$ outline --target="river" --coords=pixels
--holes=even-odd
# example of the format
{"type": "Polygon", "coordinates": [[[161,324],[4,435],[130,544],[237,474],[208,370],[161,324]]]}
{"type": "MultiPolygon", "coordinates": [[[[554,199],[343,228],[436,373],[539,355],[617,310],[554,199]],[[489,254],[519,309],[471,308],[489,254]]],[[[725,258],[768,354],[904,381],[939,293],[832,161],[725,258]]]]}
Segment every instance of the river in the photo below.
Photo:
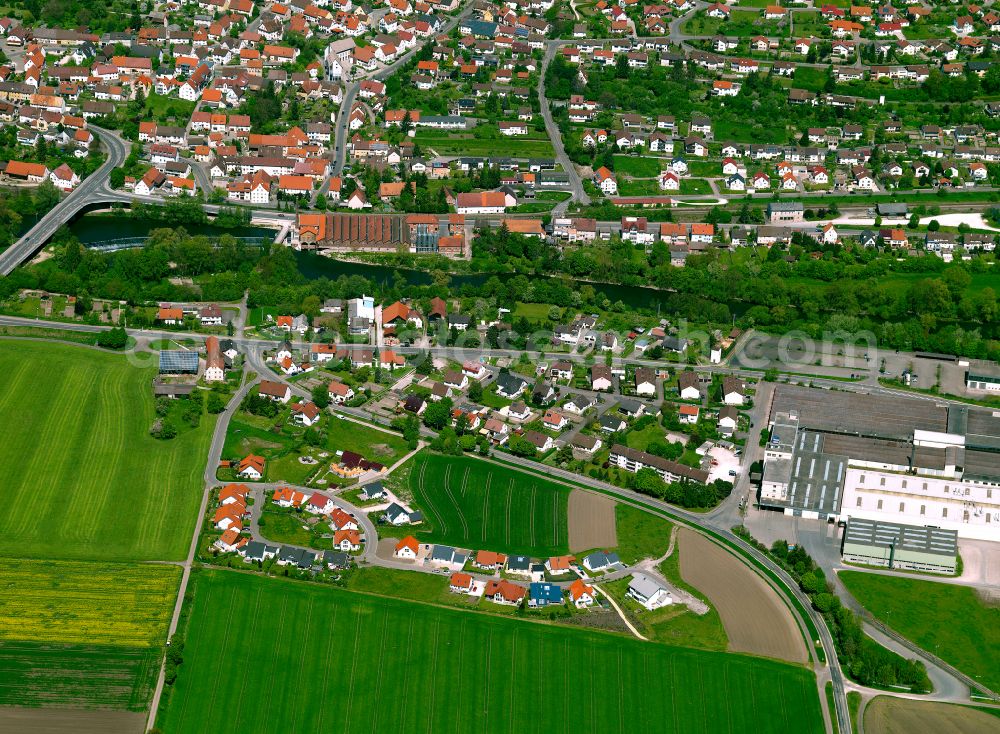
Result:
{"type": "MultiPolygon", "coordinates": [[[[337,260],[308,252],[296,252],[300,272],[310,279],[322,277],[333,279],[343,276],[361,276],[380,284],[392,284],[398,275],[402,276],[406,284],[417,286],[431,285],[434,280],[429,272],[416,269],[406,269],[383,265],[337,260]]],[[[630,308],[657,309],[659,304],[664,304],[671,293],[655,288],[628,286],[610,283],[571,281],[577,288],[589,285],[600,295],[607,297],[612,303],[620,301],[630,308]]],[[[457,273],[450,275],[450,287],[457,288],[467,285],[475,287],[482,285],[492,277],[496,276],[502,280],[513,277],[514,273],[457,273]]],[[[536,275],[529,276],[532,281],[555,280],[551,276],[536,275]]]]}
{"type": "MultiPolygon", "coordinates": [[[[334,279],[343,276],[361,276],[380,284],[392,284],[400,274],[407,285],[422,286],[429,285],[434,281],[428,271],[334,259],[309,252],[295,252],[299,269],[309,280],[323,277],[334,279]]],[[[170,225],[160,221],[141,219],[115,214],[89,214],[78,218],[70,224],[70,229],[84,245],[94,245],[114,239],[147,237],[152,230],[170,225]]],[[[612,303],[620,301],[632,309],[656,310],[667,301],[671,293],[655,288],[628,286],[608,283],[572,281],[578,288],[588,284],[600,295],[607,297],[612,303]]],[[[228,229],[209,224],[197,226],[197,233],[209,235],[227,233],[240,237],[273,237],[274,230],[262,227],[245,227],[228,229]]],[[[451,287],[482,286],[494,273],[461,273],[451,275],[451,287]]],[[[531,275],[533,281],[549,280],[551,276],[531,275]]],[[[514,274],[496,274],[502,280],[514,274]]]]}
{"type": "MultiPolygon", "coordinates": [[[[135,218],[128,215],[102,213],[85,215],[77,218],[69,225],[70,229],[86,247],[117,239],[148,237],[152,230],[172,226],[168,222],[135,218]]],[[[274,238],[274,230],[263,227],[254,227],[224,228],[209,224],[200,224],[187,227],[189,233],[203,235],[216,235],[227,233],[237,237],[264,237],[270,240],[274,238]]]]}

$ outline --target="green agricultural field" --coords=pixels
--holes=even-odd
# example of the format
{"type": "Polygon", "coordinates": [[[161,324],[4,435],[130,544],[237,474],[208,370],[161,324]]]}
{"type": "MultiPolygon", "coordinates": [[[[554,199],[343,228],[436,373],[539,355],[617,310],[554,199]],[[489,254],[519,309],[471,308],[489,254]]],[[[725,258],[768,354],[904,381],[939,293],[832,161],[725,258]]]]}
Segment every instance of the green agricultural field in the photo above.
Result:
{"type": "Polygon", "coordinates": [[[1000,657],[1000,605],[985,603],[973,588],[912,578],[893,577],[858,571],[841,571],[838,576],[859,602],[876,617],[907,638],[951,664],[966,674],[974,677],[993,690],[1000,690],[1000,667],[996,664],[1000,657]]]}
{"type": "Polygon", "coordinates": [[[614,171],[619,174],[624,174],[636,177],[648,178],[657,177],[661,171],[660,159],[645,157],[625,155],[613,155],[614,171]]]}
{"type": "Polygon", "coordinates": [[[374,732],[481,732],[492,733],[576,731],[583,720],[588,730],[612,733],[629,731],[798,734],[824,731],[814,675],[805,668],[745,656],[676,648],[603,633],[585,631],[220,570],[197,573],[183,662],[172,692],[159,711],[158,724],[168,734],[228,730],[247,734],[322,731],[347,721],[374,732]]]}
{"type": "Polygon", "coordinates": [[[5,467],[0,492],[6,510],[0,517],[0,554],[23,557],[110,560],[175,560],[184,558],[202,491],[202,474],[215,418],[205,414],[197,428],[182,431],[172,440],[158,441],[148,434],[155,415],[150,383],[156,372],[155,363],[147,367],[132,366],[123,356],[63,345],[5,342],[0,352],[0,368],[5,388],[0,395],[0,466],[5,467]]]}
{"type": "Polygon", "coordinates": [[[52,705],[142,710],[148,705],[181,574],[178,566],[51,561],[43,562],[0,558],[0,642],[0,705],[52,705]]]}
{"type": "Polygon", "coordinates": [[[410,473],[409,483],[416,503],[423,511],[430,530],[418,534],[419,539],[436,541],[467,548],[544,556],[568,553],[567,506],[568,490],[545,480],[475,459],[424,453],[417,457],[410,473]]]}

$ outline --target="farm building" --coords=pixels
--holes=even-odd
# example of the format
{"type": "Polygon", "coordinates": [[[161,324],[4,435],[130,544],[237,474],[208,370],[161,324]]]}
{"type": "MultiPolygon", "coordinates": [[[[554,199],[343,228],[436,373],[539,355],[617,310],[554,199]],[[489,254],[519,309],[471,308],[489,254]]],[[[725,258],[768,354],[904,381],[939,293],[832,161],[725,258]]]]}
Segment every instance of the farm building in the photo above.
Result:
{"type": "Polygon", "coordinates": [[[850,518],[842,540],[842,555],[846,562],[901,569],[950,574],[955,573],[957,556],[957,534],[955,530],[908,525],[857,518],[850,518]]]}

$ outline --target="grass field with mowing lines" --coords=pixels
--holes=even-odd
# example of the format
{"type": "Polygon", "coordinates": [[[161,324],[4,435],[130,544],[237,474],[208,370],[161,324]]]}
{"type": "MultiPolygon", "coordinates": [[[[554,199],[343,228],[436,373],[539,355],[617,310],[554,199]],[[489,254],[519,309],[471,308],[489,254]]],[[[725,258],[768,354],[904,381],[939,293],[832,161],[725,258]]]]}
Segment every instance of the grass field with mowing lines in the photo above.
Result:
{"type": "Polygon", "coordinates": [[[470,458],[425,454],[417,455],[409,476],[410,488],[431,529],[417,535],[423,541],[436,541],[473,549],[487,549],[509,553],[522,553],[540,556],[564,554],[568,548],[567,510],[568,490],[544,480],[470,458]]]}
{"type": "Polygon", "coordinates": [[[864,607],[876,617],[901,634],[995,691],[1000,690],[1000,667],[996,664],[1000,657],[1000,605],[986,605],[973,588],[912,578],[894,577],[856,571],[842,571],[838,575],[848,589],[864,607]]]}
{"type": "Polygon", "coordinates": [[[0,704],[52,705],[143,710],[149,701],[181,573],[177,566],[0,559],[0,662],[0,704]]]}
{"type": "Polygon", "coordinates": [[[815,677],[804,668],[743,656],[675,648],[611,635],[449,609],[282,580],[214,570],[197,573],[183,665],[168,702],[159,710],[158,725],[168,734],[228,730],[246,734],[321,731],[346,720],[367,731],[446,734],[450,732],[576,732],[583,720],[588,730],[604,732],[644,731],[779,734],[809,734],[823,730],[815,677]]]}
{"type": "Polygon", "coordinates": [[[4,466],[4,479],[0,484],[0,497],[7,509],[0,517],[0,554],[22,557],[115,560],[178,560],[184,557],[202,489],[201,478],[215,417],[204,415],[198,428],[182,431],[173,441],[157,441],[148,434],[155,415],[150,383],[157,367],[132,367],[123,356],[56,344],[18,343],[16,348],[0,348],[0,368],[5,388],[0,395],[0,466],[4,466]]]}

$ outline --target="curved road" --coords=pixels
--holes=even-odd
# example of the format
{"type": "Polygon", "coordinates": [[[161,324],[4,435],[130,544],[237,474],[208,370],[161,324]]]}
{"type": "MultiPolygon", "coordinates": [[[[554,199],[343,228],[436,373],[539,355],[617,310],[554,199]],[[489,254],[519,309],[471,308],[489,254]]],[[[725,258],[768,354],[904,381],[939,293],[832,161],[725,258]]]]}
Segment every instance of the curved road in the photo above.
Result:
{"type": "Polygon", "coordinates": [[[109,154],[104,163],[55,206],[14,244],[0,254],[0,274],[7,276],[17,267],[28,260],[43,246],[59,227],[68,221],[86,206],[94,202],[93,195],[103,193],[106,182],[112,170],[122,165],[128,155],[129,144],[112,132],[93,125],[89,127],[101,141],[109,154]]]}

